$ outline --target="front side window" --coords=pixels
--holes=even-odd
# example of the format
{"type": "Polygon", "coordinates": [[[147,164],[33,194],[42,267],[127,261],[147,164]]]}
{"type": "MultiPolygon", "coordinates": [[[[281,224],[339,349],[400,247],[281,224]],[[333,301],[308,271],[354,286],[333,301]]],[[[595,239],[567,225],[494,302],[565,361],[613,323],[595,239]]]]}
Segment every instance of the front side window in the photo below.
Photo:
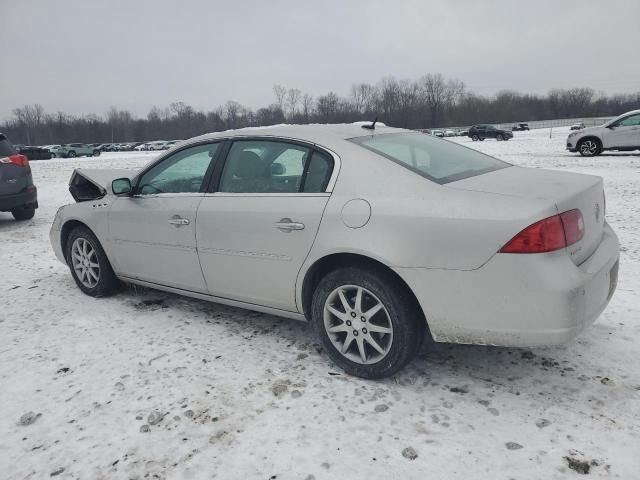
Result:
{"type": "Polygon", "coordinates": [[[329,161],[324,155],[305,146],[277,141],[263,140],[234,141],[228,155],[222,174],[218,191],[232,193],[278,193],[323,192],[326,187],[326,181],[331,169],[329,161]]]}
{"type": "Polygon", "coordinates": [[[201,191],[206,173],[217,151],[219,143],[195,146],[179,151],[155,165],[141,176],[137,185],[137,193],[143,195],[169,193],[196,193],[201,191]]]}
{"type": "Polygon", "coordinates": [[[640,126],[640,114],[636,114],[638,115],[632,115],[621,120],[617,122],[616,126],[620,127],[625,126],[640,126]]]}
{"type": "Polygon", "coordinates": [[[507,163],[477,151],[446,140],[436,139],[420,133],[398,133],[374,135],[352,138],[351,141],[367,149],[393,161],[439,184],[444,184],[511,166],[507,163]]]}

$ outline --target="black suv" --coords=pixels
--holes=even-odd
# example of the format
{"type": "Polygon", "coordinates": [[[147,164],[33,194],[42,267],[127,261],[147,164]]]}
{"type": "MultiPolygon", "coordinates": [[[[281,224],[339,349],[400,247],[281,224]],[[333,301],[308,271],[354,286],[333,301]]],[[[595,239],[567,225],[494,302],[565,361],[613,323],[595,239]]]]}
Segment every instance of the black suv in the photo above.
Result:
{"type": "Polygon", "coordinates": [[[0,212],[5,212],[10,211],[16,220],[25,220],[30,219],[35,215],[35,210],[38,206],[37,197],[37,190],[33,182],[29,161],[25,155],[18,154],[12,145],[4,135],[0,133],[0,212]]]}
{"type": "Polygon", "coordinates": [[[518,123],[517,125],[513,125],[512,130],[513,131],[529,131],[530,129],[528,123],[518,123]]]}
{"type": "Polygon", "coordinates": [[[486,138],[493,138],[499,141],[505,141],[513,138],[513,133],[509,131],[503,130],[490,125],[475,125],[470,128],[467,135],[474,141],[482,141],[486,138]]]}

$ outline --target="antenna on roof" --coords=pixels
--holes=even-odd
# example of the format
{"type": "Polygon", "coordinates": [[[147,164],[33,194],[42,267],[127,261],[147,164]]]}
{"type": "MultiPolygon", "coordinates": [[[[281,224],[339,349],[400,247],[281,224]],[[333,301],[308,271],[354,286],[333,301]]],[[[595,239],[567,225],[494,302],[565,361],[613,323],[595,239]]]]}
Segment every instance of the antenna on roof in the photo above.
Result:
{"type": "Polygon", "coordinates": [[[378,117],[376,117],[373,122],[369,125],[362,125],[362,128],[373,130],[375,130],[375,124],[377,123],[378,117]]]}

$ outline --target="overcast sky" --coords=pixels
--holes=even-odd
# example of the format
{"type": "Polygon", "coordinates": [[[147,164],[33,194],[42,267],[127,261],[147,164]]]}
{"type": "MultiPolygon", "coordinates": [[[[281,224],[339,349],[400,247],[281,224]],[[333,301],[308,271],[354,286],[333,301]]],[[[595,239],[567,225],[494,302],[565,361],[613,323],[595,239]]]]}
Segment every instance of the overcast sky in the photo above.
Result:
{"type": "Polygon", "coordinates": [[[333,91],[345,96],[353,83],[364,81],[374,83],[384,76],[415,79],[428,71],[463,80],[470,90],[487,95],[506,88],[543,94],[552,87],[588,86],[607,92],[628,92],[640,90],[640,0],[521,1],[331,0],[262,1],[119,0],[0,0],[0,120],[9,117],[14,107],[40,102],[47,111],[102,114],[112,105],[144,116],[153,105],[165,106],[174,101],[184,101],[197,109],[210,110],[230,99],[253,108],[273,103],[272,85],[279,84],[316,95],[333,91]]]}

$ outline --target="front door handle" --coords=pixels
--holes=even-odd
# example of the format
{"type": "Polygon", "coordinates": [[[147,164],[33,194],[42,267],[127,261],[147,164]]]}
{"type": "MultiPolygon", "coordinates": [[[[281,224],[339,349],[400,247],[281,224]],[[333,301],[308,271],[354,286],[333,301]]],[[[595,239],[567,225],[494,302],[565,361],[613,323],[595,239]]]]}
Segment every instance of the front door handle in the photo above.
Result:
{"type": "Polygon", "coordinates": [[[284,232],[290,232],[294,230],[303,230],[306,226],[302,223],[293,221],[289,218],[283,218],[273,225],[280,230],[284,232]]]}
{"type": "Polygon", "coordinates": [[[191,221],[187,218],[181,217],[179,215],[175,215],[169,219],[167,223],[174,225],[178,227],[182,225],[189,225],[191,221]]]}

